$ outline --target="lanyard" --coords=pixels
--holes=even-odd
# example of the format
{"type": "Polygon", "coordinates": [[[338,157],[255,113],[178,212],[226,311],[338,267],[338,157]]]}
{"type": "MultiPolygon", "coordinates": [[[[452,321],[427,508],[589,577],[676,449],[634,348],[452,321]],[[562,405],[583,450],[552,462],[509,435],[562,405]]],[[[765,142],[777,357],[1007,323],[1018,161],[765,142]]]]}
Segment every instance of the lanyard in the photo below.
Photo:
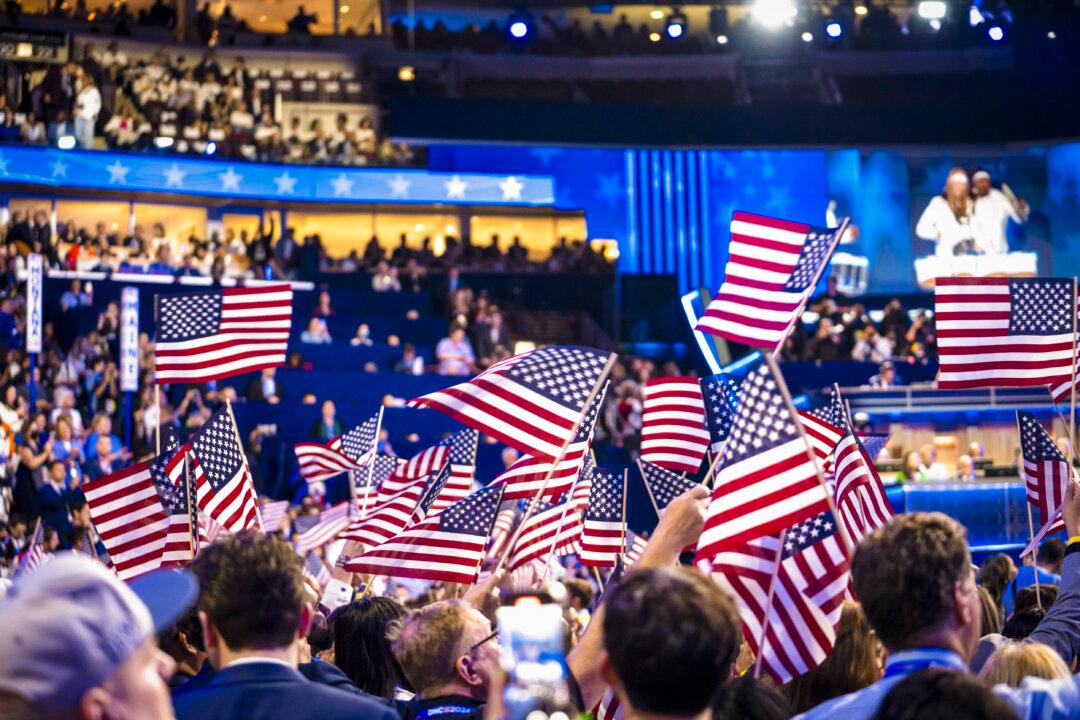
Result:
{"type": "Polygon", "coordinates": [[[963,672],[968,669],[958,654],[952,651],[938,648],[923,648],[897,653],[887,664],[883,678],[896,677],[904,677],[920,670],[932,667],[946,667],[963,672]]]}

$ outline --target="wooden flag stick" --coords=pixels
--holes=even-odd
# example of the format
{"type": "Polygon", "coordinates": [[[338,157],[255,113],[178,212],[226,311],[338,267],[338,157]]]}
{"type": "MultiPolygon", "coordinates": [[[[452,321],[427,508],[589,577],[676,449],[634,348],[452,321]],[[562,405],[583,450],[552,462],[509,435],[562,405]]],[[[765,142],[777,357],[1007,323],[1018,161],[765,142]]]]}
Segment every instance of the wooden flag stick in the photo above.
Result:
{"type": "Polygon", "coordinates": [[[540,487],[526,508],[523,518],[494,569],[493,574],[501,571],[520,535],[526,522],[538,506],[545,491],[550,483],[558,464],[562,461],[569,446],[576,436],[581,425],[584,421],[594,400],[606,385],[611,369],[618,358],[615,353],[610,353],[604,367],[598,377],[584,403],[578,417],[563,443],[556,457],[552,463],[540,487]]]}
{"type": "Polygon", "coordinates": [[[184,456],[183,468],[184,490],[185,497],[188,509],[188,519],[189,542],[192,561],[197,556],[199,548],[198,543],[198,524],[196,500],[191,491],[190,462],[189,464],[190,452],[186,452],[184,456]]]}
{"type": "MultiPolygon", "coordinates": [[[[541,588],[545,584],[550,573],[552,559],[562,536],[566,516],[571,508],[573,495],[578,485],[582,480],[582,475],[580,471],[579,474],[566,498],[557,528],[549,551],[546,556],[545,569],[540,581],[541,588]]],[[[506,552],[509,553],[509,547],[506,552]]],[[[594,462],[593,467],[596,467],[594,462]]]]}
{"type": "Polygon", "coordinates": [[[601,575],[598,568],[592,565],[590,568],[598,584],[601,593],[603,593],[605,586],[601,575]]]}
{"type": "Polygon", "coordinates": [[[767,644],[767,631],[769,624],[770,612],[775,594],[775,587],[782,560],[783,548],[786,537],[786,529],[779,534],[774,565],[772,571],[763,614],[753,677],[757,679],[759,678],[767,644]]]}
{"type": "Polygon", "coordinates": [[[622,506],[622,528],[620,557],[621,555],[625,566],[626,539],[627,535],[627,495],[628,473],[628,468],[624,468],[623,475],[622,506]]]}
{"type": "Polygon", "coordinates": [[[820,464],[794,406],[790,393],[775,361],[771,355],[766,355],[766,361],[779,391],[784,400],[793,422],[804,442],[807,454],[813,465],[820,486],[824,492],[829,509],[832,513],[836,522],[838,532],[843,542],[848,558],[853,554],[854,545],[835,504],[835,500],[822,471],[820,464]]]}
{"type": "MultiPolygon", "coordinates": [[[[364,506],[361,510],[361,518],[365,517],[367,501],[369,497],[373,476],[373,471],[378,452],[378,444],[384,412],[384,406],[380,405],[378,413],[373,442],[371,456],[368,463],[368,470],[364,496],[364,506]]],[[[356,489],[350,474],[350,481],[351,497],[353,506],[350,511],[355,508],[356,500],[356,489]]]]}
{"type": "Polygon", "coordinates": [[[643,467],[642,462],[639,457],[635,462],[636,462],[638,468],[651,503],[659,519],[660,515],[660,510],[656,501],[653,493],[649,484],[645,478],[645,473],[643,467]]]}

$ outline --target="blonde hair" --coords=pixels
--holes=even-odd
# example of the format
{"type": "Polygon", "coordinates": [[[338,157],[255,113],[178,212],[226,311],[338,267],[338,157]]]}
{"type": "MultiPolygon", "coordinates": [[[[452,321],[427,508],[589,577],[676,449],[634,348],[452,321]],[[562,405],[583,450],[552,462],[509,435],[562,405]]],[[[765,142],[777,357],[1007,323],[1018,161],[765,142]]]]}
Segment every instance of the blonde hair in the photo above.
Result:
{"type": "Polygon", "coordinates": [[[419,609],[402,619],[399,625],[390,630],[391,649],[406,679],[419,696],[423,697],[426,690],[439,687],[457,680],[456,660],[466,652],[473,641],[471,634],[467,632],[470,619],[469,606],[458,599],[432,603],[419,609]]]}
{"type": "Polygon", "coordinates": [[[1005,645],[997,649],[988,659],[979,674],[980,679],[989,685],[1004,684],[1018,688],[1026,677],[1036,677],[1046,679],[1056,679],[1070,677],[1070,671],[1062,658],[1050,647],[1044,644],[1023,642],[1005,645]]]}

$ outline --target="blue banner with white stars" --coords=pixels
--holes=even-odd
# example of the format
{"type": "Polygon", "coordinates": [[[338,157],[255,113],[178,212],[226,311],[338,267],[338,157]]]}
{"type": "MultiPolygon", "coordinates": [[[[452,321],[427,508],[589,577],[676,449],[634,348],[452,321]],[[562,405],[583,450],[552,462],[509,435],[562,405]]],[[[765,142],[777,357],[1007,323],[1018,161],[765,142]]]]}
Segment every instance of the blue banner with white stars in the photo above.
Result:
{"type": "Polygon", "coordinates": [[[211,160],[177,156],[96,151],[66,151],[52,148],[5,146],[0,149],[0,183],[22,183],[56,187],[130,191],[311,202],[535,206],[552,206],[555,196],[554,180],[551,176],[436,173],[417,169],[379,169],[286,165],[211,160]]]}

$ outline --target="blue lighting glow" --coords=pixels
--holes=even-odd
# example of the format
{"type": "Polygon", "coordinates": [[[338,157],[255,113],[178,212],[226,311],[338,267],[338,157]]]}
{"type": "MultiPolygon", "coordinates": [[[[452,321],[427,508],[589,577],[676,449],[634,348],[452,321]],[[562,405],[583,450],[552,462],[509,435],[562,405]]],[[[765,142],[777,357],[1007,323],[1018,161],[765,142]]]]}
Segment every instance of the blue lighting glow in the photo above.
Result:
{"type": "Polygon", "coordinates": [[[835,20],[827,23],[825,27],[825,33],[831,38],[835,39],[840,37],[843,33],[843,28],[841,23],[835,20]]]}
{"type": "Polygon", "coordinates": [[[528,34],[528,27],[526,23],[520,20],[512,23],[509,28],[509,31],[512,37],[520,39],[523,38],[528,34]]]}
{"type": "Polygon", "coordinates": [[[994,25],[988,28],[987,33],[990,40],[994,42],[1000,42],[1004,37],[1004,32],[1002,27],[998,25],[994,25]]]}
{"type": "Polygon", "coordinates": [[[678,38],[682,36],[683,32],[683,26],[679,24],[672,23],[667,26],[667,31],[668,35],[672,38],[678,38]]]}

